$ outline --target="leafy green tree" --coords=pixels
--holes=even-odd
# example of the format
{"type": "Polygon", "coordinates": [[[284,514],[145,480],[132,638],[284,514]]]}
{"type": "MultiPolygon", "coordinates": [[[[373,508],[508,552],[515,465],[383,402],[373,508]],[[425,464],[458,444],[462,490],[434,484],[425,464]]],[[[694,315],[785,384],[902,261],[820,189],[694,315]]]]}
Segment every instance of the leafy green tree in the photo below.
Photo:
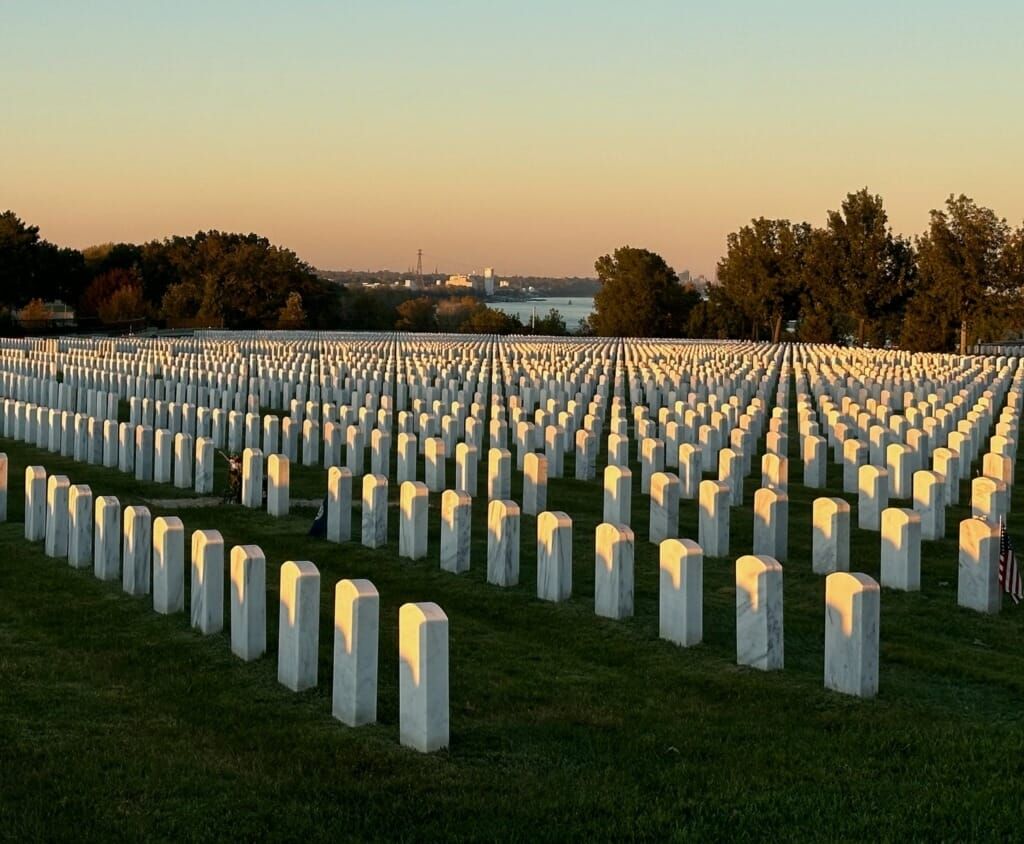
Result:
{"type": "Polygon", "coordinates": [[[933,307],[932,318],[955,324],[959,329],[959,351],[966,354],[971,333],[979,322],[994,315],[997,309],[1005,308],[1014,293],[1012,276],[1008,269],[1007,247],[1012,245],[1010,227],[990,209],[979,206],[969,197],[951,195],[947,200],[945,210],[932,210],[929,229],[918,239],[917,248],[920,283],[925,301],[933,307]]]}
{"type": "Polygon", "coordinates": [[[919,352],[947,352],[956,346],[958,330],[957,326],[949,317],[948,303],[942,299],[938,291],[928,288],[918,289],[908,303],[898,338],[898,345],[907,350],[919,352]]]}
{"type": "Polygon", "coordinates": [[[522,324],[518,318],[480,303],[471,314],[469,318],[459,328],[460,333],[489,334],[496,334],[503,335],[522,332],[523,328],[522,324]]]}
{"type": "Polygon", "coordinates": [[[558,309],[551,308],[546,316],[534,320],[532,328],[533,335],[550,336],[564,336],[568,334],[566,322],[558,309]]]}
{"type": "Polygon", "coordinates": [[[645,249],[624,246],[619,248],[611,255],[605,255],[597,259],[595,267],[601,286],[594,299],[594,310],[589,318],[590,330],[597,336],[672,337],[680,334],[689,317],[688,302],[674,270],[657,254],[645,249]]]}
{"type": "Polygon", "coordinates": [[[823,328],[827,323],[832,329],[824,333],[838,334],[843,329],[842,322],[847,320],[859,346],[878,337],[879,329],[886,316],[902,312],[912,283],[915,265],[912,247],[905,239],[894,236],[889,225],[882,198],[865,189],[848,194],[839,211],[829,211],[825,229],[815,231],[810,239],[804,260],[807,288],[814,305],[808,309],[823,328]]]}
{"type": "Polygon", "coordinates": [[[19,307],[33,298],[49,299],[57,298],[74,303],[88,279],[81,253],[76,250],[58,247],[40,238],[38,227],[25,224],[13,211],[0,212],[0,302],[12,307],[19,307]]]}
{"type": "Polygon", "coordinates": [[[772,342],[779,343],[785,321],[797,318],[804,286],[803,256],[812,230],[808,223],[793,224],[789,221],[768,219],[761,217],[727,236],[727,253],[718,263],[718,279],[726,298],[740,308],[750,324],[752,339],[757,339],[760,328],[767,328],[772,342]]]}
{"type": "Polygon", "coordinates": [[[26,225],[13,211],[8,210],[0,214],[0,296],[6,304],[20,304],[28,301],[28,297],[22,295],[22,291],[33,288],[36,275],[36,257],[39,241],[38,227],[26,225]]]}
{"type": "Polygon", "coordinates": [[[728,291],[722,284],[714,283],[707,287],[705,299],[694,308],[688,321],[686,332],[688,336],[724,339],[746,337],[751,333],[750,324],[739,304],[731,299],[728,291]]]}

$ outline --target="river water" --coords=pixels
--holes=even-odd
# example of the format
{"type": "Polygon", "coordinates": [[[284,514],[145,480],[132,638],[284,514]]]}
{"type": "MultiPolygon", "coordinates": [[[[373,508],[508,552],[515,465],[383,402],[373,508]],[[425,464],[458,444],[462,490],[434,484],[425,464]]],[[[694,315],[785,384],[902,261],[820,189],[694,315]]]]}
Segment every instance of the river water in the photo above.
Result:
{"type": "Polygon", "coordinates": [[[524,325],[528,325],[534,312],[538,318],[545,317],[552,308],[557,309],[566,323],[567,329],[571,331],[578,329],[580,321],[588,317],[593,310],[593,297],[553,297],[511,302],[487,302],[490,307],[518,317],[524,325]]]}

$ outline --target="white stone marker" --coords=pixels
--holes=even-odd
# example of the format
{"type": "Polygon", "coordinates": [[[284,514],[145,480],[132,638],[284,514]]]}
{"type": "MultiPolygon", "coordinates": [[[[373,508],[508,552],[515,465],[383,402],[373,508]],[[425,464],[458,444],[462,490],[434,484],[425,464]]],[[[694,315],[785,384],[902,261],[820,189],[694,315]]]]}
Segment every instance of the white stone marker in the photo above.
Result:
{"type": "Polygon", "coordinates": [[[318,423],[307,418],[302,425],[302,461],[303,465],[308,467],[318,465],[319,459],[320,427],[318,423]]]}
{"type": "Polygon", "coordinates": [[[659,553],[659,637],[684,647],[699,644],[702,640],[703,551],[697,543],[691,540],[670,538],[661,543],[659,553]]]}
{"type": "Polygon", "coordinates": [[[679,474],[681,485],[681,498],[688,500],[695,500],[698,496],[698,488],[701,481],[701,471],[700,454],[693,444],[684,443],[679,446],[678,453],[679,474]]]}
{"type": "Polygon", "coordinates": [[[983,613],[998,613],[1001,607],[1002,592],[998,580],[1000,535],[1000,525],[980,518],[971,518],[960,521],[957,604],[983,613]]]}
{"type": "Polygon", "coordinates": [[[788,556],[788,496],[782,491],[772,488],[761,488],[756,491],[754,497],[753,548],[754,555],[772,557],[784,563],[788,556]]]}
{"type": "Polygon", "coordinates": [[[245,448],[242,455],[242,487],[241,502],[242,506],[252,509],[258,509],[262,507],[263,489],[263,475],[264,469],[262,452],[256,448],[245,448]]]}
{"type": "Polygon", "coordinates": [[[440,569],[454,573],[468,571],[470,567],[471,543],[471,517],[472,499],[469,493],[459,490],[446,490],[441,497],[440,569]]]}
{"type": "Polygon", "coordinates": [[[568,600],[572,593],[572,521],[568,515],[561,511],[546,511],[541,513],[537,519],[537,595],[539,599],[556,602],[568,600]]]}
{"type": "MultiPolygon", "coordinates": [[[[574,475],[577,480],[592,480],[595,476],[595,453],[598,440],[593,434],[581,429],[576,431],[575,438],[575,458],[574,475]]],[[[678,463],[676,458],[672,463],[678,463]]]]}
{"type": "Polygon", "coordinates": [[[635,540],[633,532],[627,525],[604,523],[598,525],[595,534],[595,614],[614,619],[623,619],[633,615],[634,576],[634,552],[635,540]]]}
{"type": "Polygon", "coordinates": [[[94,530],[95,528],[93,561],[95,578],[105,581],[113,581],[121,579],[121,509],[119,500],[112,496],[100,496],[95,499],[94,530]]]}
{"type": "Polygon", "coordinates": [[[117,422],[109,419],[103,422],[102,430],[103,432],[103,465],[108,468],[112,468],[118,466],[118,426],[117,422]]]}
{"type": "Polygon", "coordinates": [[[1012,490],[1013,480],[1013,462],[1010,457],[990,452],[983,455],[982,468],[982,474],[1002,482],[1007,486],[1008,494],[1012,490]]]}
{"type": "Polygon", "coordinates": [[[224,590],[224,545],[222,535],[217,530],[197,530],[192,533],[191,560],[191,626],[205,635],[218,634],[223,628],[224,590]]]}
{"type": "Polygon", "coordinates": [[[784,661],[782,564],[767,555],[747,555],[739,558],[736,564],[736,625],[737,663],[766,671],[783,669],[784,661]]]}
{"type": "Polygon", "coordinates": [[[212,438],[200,436],[195,440],[195,456],[194,489],[198,494],[208,494],[213,492],[214,486],[214,442],[212,438]]]}
{"type": "Polygon", "coordinates": [[[610,433],[607,439],[608,453],[608,465],[614,465],[625,467],[628,465],[628,452],[629,440],[624,434],[614,433],[610,433]]]}
{"type": "Polygon", "coordinates": [[[561,478],[563,474],[564,446],[564,429],[557,425],[549,425],[543,428],[544,444],[544,452],[548,462],[550,477],[561,478]]]}
{"type": "Polygon", "coordinates": [[[881,514],[888,506],[888,473],[886,469],[869,464],[860,467],[858,473],[858,528],[866,530],[879,531],[881,523],[881,514]]]}
{"type": "Polygon", "coordinates": [[[377,703],[379,628],[379,594],[371,581],[363,579],[339,580],[335,589],[332,707],[332,716],[353,728],[376,722],[377,703]]]}
{"type": "Polygon", "coordinates": [[[127,474],[133,474],[135,470],[135,443],[138,436],[136,425],[130,425],[126,422],[122,422],[118,427],[118,469],[127,474]]]}
{"type": "Polygon", "coordinates": [[[492,447],[488,453],[488,464],[487,487],[488,500],[496,500],[509,499],[511,495],[511,454],[507,449],[492,447]]]}
{"type": "Polygon", "coordinates": [[[945,478],[946,490],[946,506],[953,506],[960,503],[960,482],[959,455],[954,451],[945,447],[938,447],[932,453],[933,469],[945,478]]]}
{"type": "Polygon", "coordinates": [[[730,521],[729,505],[730,491],[729,485],[721,481],[707,480],[701,482],[699,488],[698,533],[698,543],[708,557],[723,557],[729,555],[730,521]]]}
{"type": "Polygon", "coordinates": [[[424,482],[406,481],[400,486],[399,550],[399,556],[414,560],[427,556],[429,491],[428,487],[424,482]]]}
{"type": "Polygon", "coordinates": [[[231,597],[230,601],[231,649],[234,654],[246,662],[260,658],[266,651],[266,564],[264,551],[257,545],[242,545],[232,547],[230,558],[231,597]]]}
{"type": "Polygon", "coordinates": [[[436,437],[426,438],[425,445],[424,458],[426,486],[430,492],[442,492],[446,486],[446,453],[443,439],[436,437]]]}
{"type": "Polygon", "coordinates": [[[270,516],[277,517],[287,516],[290,509],[290,461],[282,454],[271,454],[267,460],[267,511],[270,516]]]}
{"type": "Polygon", "coordinates": [[[193,439],[189,434],[179,433],[174,436],[174,486],[179,489],[190,489],[193,484],[193,476],[194,448],[193,439]]]}
{"type": "Polygon", "coordinates": [[[399,655],[400,665],[399,688],[400,741],[402,745],[427,753],[447,747],[449,742],[449,670],[448,617],[435,603],[405,603],[399,611],[399,655]]]}
{"type": "Polygon", "coordinates": [[[827,455],[827,439],[817,436],[806,436],[803,442],[802,451],[804,487],[815,489],[826,487],[827,455]]]}
{"type": "Polygon", "coordinates": [[[93,557],[94,529],[93,524],[93,496],[89,486],[80,484],[70,486],[68,501],[69,522],[68,545],[68,561],[70,566],[79,569],[92,567],[93,557]]]}
{"type": "Polygon", "coordinates": [[[766,453],[762,458],[762,474],[761,487],[775,489],[784,493],[788,493],[788,459],[772,453],[766,453]]]}
{"type": "Polygon", "coordinates": [[[166,516],[154,518],[152,527],[153,537],[152,559],[153,563],[152,584],[153,606],[155,613],[168,614],[184,611],[184,527],[179,517],[166,516]]]}
{"type": "Polygon", "coordinates": [[[843,492],[854,493],[858,491],[858,474],[859,468],[867,463],[869,454],[869,446],[855,438],[851,437],[843,441],[842,446],[843,486],[843,492]]]}
{"type": "Polygon", "coordinates": [[[140,425],[135,428],[134,472],[136,481],[152,481],[154,469],[154,430],[148,426],[140,425]]]}
{"type": "Polygon", "coordinates": [[[921,517],[919,513],[911,509],[899,508],[888,508],[881,513],[880,579],[883,586],[905,591],[918,591],[920,587],[921,517]]]}
{"type": "Polygon", "coordinates": [[[654,473],[663,471],[665,462],[664,455],[664,443],[661,439],[647,438],[641,441],[641,493],[649,494],[651,477],[654,473]]]}
{"type": "Polygon", "coordinates": [[[282,565],[280,575],[280,587],[278,653],[278,681],[291,690],[297,692],[317,686],[320,600],[320,573],[311,561],[288,561],[282,565]]]}
{"type": "Polygon", "coordinates": [[[517,585],[519,577],[520,509],[514,501],[497,499],[489,502],[487,514],[488,537],[487,542],[487,582],[495,585],[505,587],[517,585]]]}
{"type": "Polygon", "coordinates": [[[351,541],[352,501],[352,473],[345,467],[331,467],[328,471],[327,520],[326,540],[332,542],[338,543],[351,541]]]}
{"type": "Polygon", "coordinates": [[[151,517],[150,511],[145,506],[126,506],[123,511],[123,536],[122,585],[123,591],[130,595],[141,596],[149,594],[151,585],[151,564],[152,542],[151,517]]]}
{"type": "Polygon", "coordinates": [[[158,428],[154,434],[153,462],[152,467],[153,474],[152,479],[155,483],[168,483],[172,482],[173,454],[173,437],[170,431],[164,428],[158,428]]]}
{"type": "Polygon", "coordinates": [[[880,591],[878,583],[866,574],[837,572],[826,577],[825,648],[824,687],[846,694],[866,698],[877,695],[878,681],[880,607],[880,591]]]}
{"type": "Polygon", "coordinates": [[[630,525],[631,519],[632,474],[625,466],[608,465],[604,472],[604,484],[603,517],[604,522],[611,524],[630,525]]]}
{"type": "Polygon", "coordinates": [[[679,518],[680,484],[678,477],[672,473],[656,472],[651,477],[649,482],[650,496],[649,531],[649,541],[659,546],[666,539],[678,536],[679,530],[678,522],[679,518]]]}
{"type": "Polygon", "coordinates": [[[913,474],[913,509],[921,515],[921,539],[938,540],[945,536],[945,479],[938,473],[926,470],[919,470],[913,474]]]}
{"type": "Polygon", "coordinates": [[[32,542],[44,541],[46,536],[47,492],[47,479],[45,467],[39,466],[27,466],[25,472],[25,496],[24,511],[25,515],[24,530],[25,539],[32,542]]]}
{"type": "Polygon", "coordinates": [[[468,493],[472,497],[476,497],[478,485],[478,451],[476,447],[463,443],[458,443],[455,448],[455,490],[468,493]]]}
{"type": "Polygon", "coordinates": [[[398,434],[397,445],[397,472],[396,479],[398,484],[416,480],[417,454],[417,438],[415,434],[403,432],[398,434]]]}
{"type": "Polygon", "coordinates": [[[742,456],[731,448],[724,448],[719,451],[718,480],[728,485],[730,492],[729,505],[737,508],[742,505],[744,489],[743,478],[743,463],[742,456]]]}
{"type": "Polygon", "coordinates": [[[385,546],[387,540],[388,518],[388,478],[382,475],[367,474],[363,476],[362,489],[361,538],[362,546],[374,549],[385,546]]]}
{"type": "Polygon", "coordinates": [[[971,500],[972,516],[985,519],[997,524],[1008,514],[1007,487],[1005,483],[985,476],[980,476],[972,479],[971,484],[971,500]]]}
{"type": "Polygon", "coordinates": [[[548,461],[546,455],[530,452],[524,455],[523,468],[523,512],[530,515],[536,516],[545,510],[547,505],[548,461]]]}
{"type": "Polygon", "coordinates": [[[365,440],[362,432],[358,425],[349,425],[346,431],[346,467],[350,469],[354,476],[360,476],[364,474],[365,453],[365,440]]]}
{"type": "Polygon", "coordinates": [[[60,558],[66,557],[68,553],[69,525],[69,495],[70,481],[65,475],[51,475],[47,480],[47,507],[45,525],[44,553],[49,557],[60,558]]]}
{"type": "Polygon", "coordinates": [[[814,500],[812,514],[812,571],[817,574],[826,574],[837,571],[849,571],[850,506],[844,499],[823,497],[814,500]]]}
{"type": "Polygon", "coordinates": [[[889,492],[891,498],[900,499],[909,499],[912,494],[912,471],[914,460],[914,455],[904,443],[896,442],[887,446],[886,453],[887,467],[890,485],[889,492]]]}

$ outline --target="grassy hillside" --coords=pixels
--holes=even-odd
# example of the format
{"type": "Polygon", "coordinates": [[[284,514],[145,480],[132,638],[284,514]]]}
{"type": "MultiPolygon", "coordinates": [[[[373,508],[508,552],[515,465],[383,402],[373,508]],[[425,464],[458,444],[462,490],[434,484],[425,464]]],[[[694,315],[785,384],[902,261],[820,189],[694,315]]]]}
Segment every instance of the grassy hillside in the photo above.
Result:
{"type": "MultiPolygon", "coordinates": [[[[864,702],[823,689],[824,580],[810,572],[810,509],[817,492],[803,489],[794,433],[790,441],[790,556],[785,565],[785,671],[767,674],[735,667],[733,561],[750,550],[754,475],[748,478],[744,508],[732,510],[732,556],[705,561],[705,643],[686,651],[657,639],[657,549],[647,541],[647,503],[635,482],[636,614],[627,623],[598,619],[593,612],[593,538],[601,507],[600,482],[551,481],[548,508],[566,510],[574,519],[574,598],[559,606],[535,599],[535,518],[523,516],[520,586],[503,590],[485,583],[485,504],[475,502],[473,570],[457,577],[438,569],[439,496],[431,496],[431,556],[415,564],[397,559],[397,512],[390,511],[390,544],[378,551],[308,539],[309,507],[280,520],[233,506],[181,509],[160,501],[183,497],[180,492],[3,440],[10,462],[9,523],[0,526],[0,827],[11,840],[269,839],[286,840],[493,838],[513,839],[694,838],[708,839],[851,838],[1007,839],[1018,835],[1024,764],[1022,611],[1010,606],[999,617],[985,617],[956,607],[957,527],[968,508],[949,508],[945,541],[924,543],[921,593],[882,592],[880,696],[864,702]],[[216,528],[227,544],[257,543],[268,560],[268,656],[248,665],[231,655],[226,634],[205,638],[189,629],[187,615],[154,615],[149,599],[134,599],[24,542],[21,523],[23,468],[35,462],[128,503],[149,503],[154,514],[179,514],[187,529],[216,528]],[[435,600],[451,618],[451,749],[425,757],[398,746],[397,612],[402,602],[435,600]],[[381,592],[379,724],[356,730],[330,718],[333,584],[345,577],[369,577],[381,592]],[[287,559],[312,559],[322,572],[319,687],[294,695],[275,681],[278,566],[287,559]]],[[[879,576],[879,537],[851,529],[851,569],[879,576]]],[[[293,498],[316,498],[324,489],[324,471],[293,467],[293,498]]],[[[696,539],[696,502],[682,503],[681,533],[696,539]]],[[[830,466],[830,495],[841,495],[839,467],[830,466]]],[[[1024,518],[1013,516],[1010,529],[1024,541],[1024,518]]]]}

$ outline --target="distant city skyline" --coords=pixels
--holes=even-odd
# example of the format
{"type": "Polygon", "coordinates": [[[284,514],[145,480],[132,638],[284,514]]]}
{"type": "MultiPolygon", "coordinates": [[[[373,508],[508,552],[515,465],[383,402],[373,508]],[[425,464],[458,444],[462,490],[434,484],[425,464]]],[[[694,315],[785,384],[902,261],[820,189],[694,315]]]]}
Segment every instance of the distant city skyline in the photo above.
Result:
{"type": "Polygon", "coordinates": [[[1018,44],[1024,6],[1004,0],[835,4],[735,2],[726,6],[657,0],[634,4],[603,2],[430,3],[218,2],[65,4],[6,4],[0,46],[5,93],[0,112],[0,209],[11,208],[53,242],[80,248],[107,240],[138,242],[205,229],[259,232],[321,269],[377,268],[407,271],[422,247],[424,265],[456,273],[491,265],[504,275],[592,276],[594,259],[625,244],[657,250],[675,268],[712,278],[727,235],[756,216],[780,217],[820,224],[848,193],[865,186],[884,197],[894,230],[917,235],[950,193],[966,193],[1015,224],[1024,220],[1023,111],[1015,107],[1024,79],[1018,44]]]}

